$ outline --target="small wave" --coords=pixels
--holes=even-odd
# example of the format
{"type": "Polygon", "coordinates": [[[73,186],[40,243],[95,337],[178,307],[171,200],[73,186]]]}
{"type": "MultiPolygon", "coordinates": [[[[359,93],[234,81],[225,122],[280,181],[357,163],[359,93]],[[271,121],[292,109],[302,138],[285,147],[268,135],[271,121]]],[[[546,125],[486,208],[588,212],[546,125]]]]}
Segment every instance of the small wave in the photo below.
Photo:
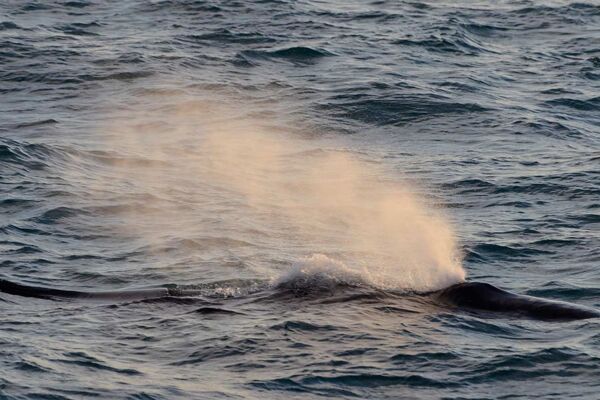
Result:
{"type": "Polygon", "coordinates": [[[77,155],[84,159],[91,159],[107,166],[123,168],[152,168],[150,167],[159,168],[171,166],[171,162],[149,158],[132,156],[131,155],[125,156],[115,152],[92,150],[94,151],[78,152],[77,155]]]}
{"type": "Polygon", "coordinates": [[[9,255],[33,254],[45,252],[41,248],[32,244],[28,244],[14,241],[0,241],[0,254],[9,255]]]}
{"type": "Polygon", "coordinates": [[[332,56],[333,54],[325,50],[319,49],[315,49],[308,47],[291,47],[264,53],[272,57],[293,59],[297,59],[318,58],[323,57],[332,56]]]}
{"type": "Polygon", "coordinates": [[[268,380],[256,380],[251,382],[251,385],[262,391],[281,391],[303,393],[313,395],[319,395],[325,398],[341,398],[345,397],[356,398],[360,398],[359,394],[347,388],[333,388],[313,387],[306,385],[292,377],[290,378],[279,378],[268,380]]]}
{"type": "MultiPolygon", "coordinates": [[[[80,84],[85,81],[77,77],[73,77],[72,74],[63,71],[43,72],[33,72],[24,69],[22,70],[13,70],[9,72],[0,72],[0,79],[4,81],[13,82],[26,82],[27,84],[36,83],[41,83],[51,85],[61,85],[80,84]]],[[[5,58],[19,58],[21,59],[37,57],[41,57],[45,56],[36,52],[29,54],[27,52],[11,51],[10,53],[6,52],[0,52],[0,59],[5,58]]],[[[61,51],[56,51],[56,58],[61,51]]],[[[76,52],[68,52],[72,54],[76,52]]]]}
{"type": "Polygon", "coordinates": [[[357,100],[346,96],[339,96],[320,107],[338,117],[352,119],[369,124],[373,123],[379,125],[402,125],[412,122],[421,121],[447,114],[461,114],[480,113],[491,110],[475,103],[459,103],[437,99],[433,96],[413,94],[414,95],[397,95],[391,98],[371,98],[366,95],[357,100]]]}
{"type": "Polygon", "coordinates": [[[16,125],[17,130],[18,129],[32,127],[51,124],[57,124],[58,122],[57,120],[53,119],[45,119],[43,120],[36,121],[25,123],[23,123],[16,125]]]}
{"type": "MultiPolygon", "coordinates": [[[[89,271],[67,270],[61,276],[70,286],[75,284],[72,282],[85,283],[91,287],[97,287],[101,286],[112,287],[119,285],[124,286],[131,282],[118,276],[89,271]]],[[[61,258],[68,261],[91,260],[105,260],[109,258],[87,254],[82,254],[80,255],[75,255],[63,257],[61,258]]]]}
{"type": "Polygon", "coordinates": [[[463,55],[476,55],[485,52],[496,52],[487,48],[481,43],[475,40],[466,38],[466,37],[453,39],[431,36],[426,39],[400,39],[393,42],[392,44],[410,47],[417,47],[422,48],[431,52],[460,54],[463,55]]]}
{"type": "MultiPolygon", "coordinates": [[[[534,196],[540,194],[544,194],[572,199],[588,196],[593,196],[598,194],[598,190],[589,186],[587,182],[582,182],[582,185],[565,184],[557,182],[571,181],[575,178],[584,178],[589,174],[586,172],[579,173],[566,173],[549,176],[544,176],[546,182],[542,183],[538,177],[517,177],[509,182],[502,184],[499,182],[494,183],[478,179],[463,179],[441,185],[443,188],[454,191],[459,194],[478,193],[482,195],[503,195],[507,193],[534,196]]],[[[500,205],[510,205],[518,207],[528,207],[529,203],[522,200],[516,201],[494,201],[487,206],[500,205]]]]}
{"type": "MultiPolygon", "coordinates": [[[[12,214],[27,210],[30,210],[44,201],[40,200],[36,200],[21,198],[8,198],[0,201],[0,209],[3,213],[12,214]]],[[[0,232],[2,231],[0,228],[0,232]]]]}
{"type": "Polygon", "coordinates": [[[87,214],[84,210],[73,208],[61,206],[54,208],[50,209],[44,212],[40,215],[32,218],[31,221],[42,224],[54,224],[61,220],[82,214],[87,214]]]}
{"type": "Polygon", "coordinates": [[[412,387],[425,387],[446,388],[458,385],[444,380],[431,379],[420,375],[400,375],[366,374],[359,374],[357,375],[342,375],[330,377],[331,376],[310,376],[302,379],[305,383],[310,384],[329,383],[342,386],[377,387],[392,385],[402,385],[412,387]]]}
{"type": "Polygon", "coordinates": [[[267,51],[268,50],[245,50],[237,54],[235,62],[251,66],[256,65],[256,61],[265,60],[283,60],[291,62],[297,65],[306,65],[315,63],[318,60],[325,57],[333,56],[334,54],[326,50],[300,46],[267,51]]]}
{"type": "Polygon", "coordinates": [[[294,332],[305,332],[328,331],[337,331],[339,328],[332,325],[322,325],[301,321],[293,321],[286,321],[272,326],[268,329],[275,330],[280,330],[294,332]]]}
{"type": "Polygon", "coordinates": [[[174,13],[180,11],[191,13],[197,12],[198,13],[211,13],[213,17],[222,16],[223,8],[211,2],[208,3],[203,1],[185,0],[184,1],[178,0],[157,0],[153,1],[146,1],[139,4],[143,7],[140,11],[149,12],[163,11],[166,10],[170,13],[174,13]]]}
{"type": "Polygon", "coordinates": [[[435,26],[436,30],[427,30],[431,33],[426,37],[424,33],[416,37],[410,34],[403,38],[394,40],[392,44],[401,46],[422,48],[430,52],[437,53],[449,53],[466,56],[476,56],[483,53],[489,53],[496,54],[500,52],[493,46],[491,41],[487,39],[499,36],[501,32],[505,32],[509,28],[491,25],[481,24],[455,17],[451,17],[440,26],[435,26]]]}
{"type": "Polygon", "coordinates": [[[600,80],[600,73],[598,73],[594,71],[590,71],[589,69],[585,68],[581,70],[584,78],[590,80],[600,80]]]}
{"type": "Polygon", "coordinates": [[[592,4],[580,3],[575,2],[567,5],[558,7],[544,6],[540,5],[538,6],[531,6],[518,9],[511,12],[518,15],[528,15],[526,16],[534,15],[540,17],[546,17],[553,16],[565,18],[581,16],[587,17],[595,15],[600,15],[600,6],[592,4]]]}
{"type": "Polygon", "coordinates": [[[58,28],[59,31],[66,34],[76,36],[98,36],[98,33],[89,30],[95,28],[102,26],[96,22],[91,22],[89,23],[73,23],[62,26],[58,28]]]}
{"type": "Polygon", "coordinates": [[[569,216],[568,219],[579,223],[579,225],[593,224],[597,224],[600,223],[600,215],[598,214],[594,214],[588,213],[590,214],[584,214],[569,216]]]}
{"type": "Polygon", "coordinates": [[[543,193],[548,194],[563,195],[572,193],[575,190],[569,186],[555,183],[531,183],[529,184],[513,184],[495,187],[497,188],[492,192],[496,194],[509,193],[519,193],[531,195],[543,193]]]}
{"type": "Polygon", "coordinates": [[[546,105],[560,107],[566,107],[582,111],[596,111],[600,110],[600,97],[596,97],[586,100],[575,99],[569,98],[564,98],[552,100],[545,102],[546,105]]]}
{"type": "Polygon", "coordinates": [[[554,254],[554,252],[552,251],[536,249],[528,247],[521,247],[492,244],[479,244],[466,251],[466,255],[465,260],[473,262],[492,261],[496,261],[518,259],[528,258],[536,255],[547,254],[554,254]]]}
{"type": "Polygon", "coordinates": [[[584,299],[589,299],[593,300],[598,298],[600,295],[600,289],[592,287],[583,287],[571,285],[567,285],[562,282],[554,282],[554,281],[546,284],[541,287],[527,290],[526,294],[529,295],[539,297],[553,298],[565,301],[576,301],[584,299]]]}
{"type": "Polygon", "coordinates": [[[10,233],[8,234],[15,233],[29,235],[49,236],[51,233],[45,230],[32,228],[30,227],[19,226],[13,224],[0,228],[0,232],[5,233],[10,233]]]}
{"type": "Polygon", "coordinates": [[[50,10],[51,6],[42,3],[34,2],[29,2],[22,7],[21,10],[25,12],[33,11],[50,10]]]}
{"type": "Polygon", "coordinates": [[[430,352],[425,351],[413,354],[404,352],[398,353],[388,358],[394,364],[405,365],[409,363],[428,364],[433,361],[439,362],[450,361],[456,360],[460,358],[456,353],[452,351],[440,352],[430,352]]]}
{"type": "Polygon", "coordinates": [[[535,246],[539,246],[558,247],[567,246],[579,243],[581,243],[577,240],[546,239],[542,239],[531,243],[530,245],[535,246]]]}
{"type": "Polygon", "coordinates": [[[64,3],[63,2],[63,6],[71,8],[85,8],[93,4],[87,1],[75,1],[71,0],[73,1],[68,1],[64,3]]]}
{"type": "Polygon", "coordinates": [[[69,149],[60,147],[42,144],[22,142],[11,140],[0,141],[0,163],[8,163],[17,168],[29,170],[42,170],[50,166],[68,159],[69,155],[69,149]]]}
{"type": "Polygon", "coordinates": [[[447,89],[454,91],[470,93],[477,93],[480,89],[478,86],[456,81],[445,81],[443,82],[435,82],[434,84],[447,89]]]}
{"type": "Polygon", "coordinates": [[[350,22],[353,23],[357,22],[364,23],[381,23],[390,22],[403,17],[402,13],[392,13],[385,10],[362,10],[350,11],[326,10],[322,9],[317,11],[313,11],[314,15],[328,19],[332,18],[337,20],[350,22]]]}
{"type": "Polygon", "coordinates": [[[103,361],[84,352],[69,352],[64,354],[65,358],[57,359],[52,361],[81,366],[91,370],[102,371],[107,371],[130,376],[135,375],[142,375],[140,371],[130,368],[119,368],[111,365],[107,362],[103,361]]]}
{"type": "Polygon", "coordinates": [[[210,360],[234,357],[236,356],[249,357],[251,353],[258,352],[264,345],[263,340],[248,338],[239,340],[231,341],[221,340],[223,341],[208,341],[200,345],[199,349],[194,351],[182,360],[179,360],[171,363],[171,365],[178,366],[200,364],[210,360]]]}
{"type": "MultiPolygon", "coordinates": [[[[568,138],[569,137],[581,137],[581,132],[575,128],[567,126],[556,121],[552,121],[545,119],[539,119],[535,121],[519,120],[514,121],[512,124],[516,129],[524,129],[529,134],[530,132],[539,134],[550,137],[568,138]]],[[[520,131],[516,133],[521,133],[520,131]]]]}
{"type": "Polygon", "coordinates": [[[560,377],[571,376],[576,373],[571,370],[576,368],[580,374],[584,369],[592,372],[596,370],[599,359],[574,348],[562,347],[544,349],[522,354],[515,354],[511,353],[497,356],[480,364],[476,364],[468,371],[464,371],[462,383],[479,384],[486,382],[496,383],[505,381],[512,382],[516,380],[528,380],[536,378],[553,376],[560,377]],[[570,365],[566,369],[565,365],[570,365]]]}
{"type": "MultiPolygon", "coordinates": [[[[165,243],[158,246],[154,245],[144,249],[154,254],[184,253],[189,254],[190,252],[199,253],[207,253],[211,251],[225,251],[229,249],[233,249],[245,247],[253,247],[252,243],[227,237],[214,237],[206,236],[192,239],[172,239],[165,243]]],[[[157,207],[151,208],[140,205],[129,205],[125,207],[119,207],[120,212],[125,213],[130,212],[133,206],[137,212],[143,209],[146,215],[153,212],[157,212],[161,209],[157,207]]],[[[245,265],[241,262],[235,261],[233,262],[224,262],[223,267],[228,266],[241,268],[245,265]]]]}
{"type": "Polygon", "coordinates": [[[459,26],[466,31],[473,34],[484,37],[491,37],[498,36],[500,32],[505,32],[509,30],[507,27],[498,26],[496,25],[482,24],[471,22],[467,22],[463,23],[460,23],[459,26]]]}
{"type": "Polygon", "coordinates": [[[287,378],[280,378],[264,381],[253,381],[252,385],[263,390],[280,390],[321,394],[328,397],[336,397],[343,396],[364,398],[369,396],[360,395],[361,392],[370,388],[379,388],[387,386],[393,386],[419,388],[419,387],[436,388],[440,389],[459,386],[454,382],[450,382],[446,379],[441,380],[430,378],[417,374],[400,374],[394,375],[382,373],[382,374],[358,373],[354,374],[315,375],[293,376],[287,378]]]}
{"type": "Polygon", "coordinates": [[[22,29],[21,27],[14,23],[9,21],[2,21],[4,22],[0,22],[0,31],[9,30],[18,30],[22,29]]]}
{"type": "Polygon", "coordinates": [[[197,309],[193,311],[193,313],[205,315],[214,315],[218,314],[227,315],[244,315],[244,313],[239,312],[223,308],[217,307],[213,307],[205,306],[197,309]]]}
{"type": "Polygon", "coordinates": [[[470,178],[466,179],[461,179],[456,181],[443,184],[442,187],[445,189],[451,189],[458,190],[462,194],[473,192],[478,192],[484,189],[493,188],[496,186],[492,183],[481,179],[470,178]]]}
{"type": "Polygon", "coordinates": [[[137,79],[146,78],[154,75],[155,73],[152,71],[125,71],[104,75],[82,75],[78,78],[84,81],[99,81],[110,80],[129,81],[137,79]]]}
{"type": "Polygon", "coordinates": [[[532,207],[532,203],[523,201],[502,201],[498,202],[495,202],[487,204],[483,207],[495,207],[499,206],[504,207],[527,208],[528,208],[532,207]]]}
{"type": "Polygon", "coordinates": [[[33,361],[30,361],[24,360],[17,363],[16,362],[15,368],[18,370],[24,371],[30,373],[41,373],[48,372],[52,371],[48,368],[44,367],[33,361]]]}
{"type": "Polygon", "coordinates": [[[269,37],[257,32],[237,32],[227,29],[219,29],[209,33],[198,35],[188,35],[181,38],[182,40],[195,42],[200,41],[212,41],[217,42],[217,44],[227,43],[248,44],[263,44],[276,42],[276,39],[269,37]]]}

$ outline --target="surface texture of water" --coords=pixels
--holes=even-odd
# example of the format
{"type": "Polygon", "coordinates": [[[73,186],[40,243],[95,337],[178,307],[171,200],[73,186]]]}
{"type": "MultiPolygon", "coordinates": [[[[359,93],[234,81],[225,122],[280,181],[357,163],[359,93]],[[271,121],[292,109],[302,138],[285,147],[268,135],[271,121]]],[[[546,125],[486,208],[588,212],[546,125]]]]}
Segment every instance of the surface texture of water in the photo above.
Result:
{"type": "MultiPolygon", "coordinates": [[[[294,291],[273,288],[268,280],[286,273],[298,259],[316,252],[342,258],[329,243],[305,240],[269,215],[261,214],[190,166],[206,156],[197,139],[204,133],[197,119],[220,126],[223,108],[229,110],[228,121],[260,120],[271,130],[299,138],[310,150],[289,154],[289,167],[311,162],[320,152],[342,152],[387,171],[387,178],[414,180],[453,222],[470,279],[485,281],[513,291],[600,307],[600,5],[594,1],[467,1],[254,1],[8,1],[0,2],[0,278],[49,287],[103,290],[189,284],[206,292],[199,297],[114,304],[35,300],[0,294],[0,398],[12,399],[125,398],[129,399],[346,398],[577,398],[598,399],[600,376],[600,326],[597,320],[551,323],[443,308],[420,296],[348,283],[336,275],[316,290],[294,291]]],[[[328,277],[318,275],[305,289],[328,277]]]]}

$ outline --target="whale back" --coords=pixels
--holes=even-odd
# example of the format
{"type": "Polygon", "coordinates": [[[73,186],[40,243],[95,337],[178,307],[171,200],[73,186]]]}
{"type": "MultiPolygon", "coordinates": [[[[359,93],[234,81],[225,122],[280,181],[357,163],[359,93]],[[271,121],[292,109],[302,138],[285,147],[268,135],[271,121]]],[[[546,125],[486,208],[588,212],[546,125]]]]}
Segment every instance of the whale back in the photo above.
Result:
{"type": "Polygon", "coordinates": [[[71,299],[83,299],[111,301],[115,300],[124,301],[132,301],[149,299],[170,296],[170,291],[166,288],[143,289],[116,291],[98,291],[92,292],[69,290],[56,289],[41,287],[25,285],[1,279],[0,280],[0,292],[26,297],[46,299],[58,299],[62,298],[71,299]]]}
{"type": "MultiPolygon", "coordinates": [[[[435,292],[430,293],[434,300],[445,305],[475,310],[494,312],[519,314],[532,318],[547,320],[573,320],[600,317],[600,311],[586,307],[568,303],[512,293],[496,287],[488,283],[476,282],[463,282],[435,292]]],[[[201,294],[200,290],[184,288],[159,288],[113,291],[81,291],[56,289],[24,285],[0,279],[0,292],[26,297],[49,299],[83,299],[103,301],[134,301],[167,297],[177,297],[196,296],[201,294]]]]}
{"type": "Polygon", "coordinates": [[[522,314],[532,318],[548,320],[570,320],[600,317],[600,312],[594,309],[564,302],[544,299],[532,296],[515,294],[496,287],[488,283],[476,282],[463,282],[433,293],[434,298],[441,302],[458,307],[484,311],[522,314]]]}

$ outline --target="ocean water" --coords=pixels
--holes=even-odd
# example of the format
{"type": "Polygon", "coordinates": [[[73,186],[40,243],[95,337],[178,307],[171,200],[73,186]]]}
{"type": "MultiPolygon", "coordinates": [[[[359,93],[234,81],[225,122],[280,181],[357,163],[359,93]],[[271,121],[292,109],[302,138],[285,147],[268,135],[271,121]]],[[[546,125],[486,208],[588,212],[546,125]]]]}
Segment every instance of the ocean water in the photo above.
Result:
{"type": "Polygon", "coordinates": [[[254,1],[6,1],[0,2],[0,278],[31,285],[78,290],[113,290],[181,285],[201,290],[197,296],[139,301],[79,301],[31,299],[0,293],[0,399],[292,399],[343,398],[398,399],[600,399],[600,321],[549,322],[449,308],[422,294],[466,279],[483,281],[517,292],[600,308],[600,5],[595,1],[254,1]]]}

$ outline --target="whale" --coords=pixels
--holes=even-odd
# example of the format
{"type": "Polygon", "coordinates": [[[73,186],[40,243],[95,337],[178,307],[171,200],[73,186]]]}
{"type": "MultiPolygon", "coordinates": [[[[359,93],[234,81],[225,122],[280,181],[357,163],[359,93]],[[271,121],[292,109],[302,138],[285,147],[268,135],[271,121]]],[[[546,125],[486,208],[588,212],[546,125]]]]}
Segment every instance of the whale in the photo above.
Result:
{"type": "Polygon", "coordinates": [[[67,290],[27,285],[10,281],[4,279],[0,279],[0,292],[18,296],[45,299],[49,300],[66,299],[92,300],[105,301],[135,301],[157,299],[167,297],[173,297],[196,296],[201,294],[202,291],[188,288],[183,289],[175,287],[165,287],[141,289],[130,289],[111,291],[89,291],[67,290]]]}
{"type": "MultiPolygon", "coordinates": [[[[429,297],[442,306],[489,313],[510,314],[538,320],[576,320],[594,318],[600,318],[600,311],[589,307],[566,302],[513,293],[484,282],[471,282],[465,281],[440,290],[421,294],[429,297]]],[[[104,301],[135,301],[173,297],[184,297],[201,295],[200,291],[195,289],[174,287],[164,287],[144,289],[108,291],[89,291],[67,290],[27,285],[6,280],[0,278],[0,292],[12,295],[52,300],[63,299],[95,300],[104,301]]]]}
{"type": "Polygon", "coordinates": [[[573,320],[595,318],[600,318],[600,311],[595,309],[567,302],[546,299],[532,296],[513,293],[483,282],[462,282],[429,294],[438,302],[463,309],[486,312],[511,314],[520,315],[534,319],[543,320],[573,320]]]}

